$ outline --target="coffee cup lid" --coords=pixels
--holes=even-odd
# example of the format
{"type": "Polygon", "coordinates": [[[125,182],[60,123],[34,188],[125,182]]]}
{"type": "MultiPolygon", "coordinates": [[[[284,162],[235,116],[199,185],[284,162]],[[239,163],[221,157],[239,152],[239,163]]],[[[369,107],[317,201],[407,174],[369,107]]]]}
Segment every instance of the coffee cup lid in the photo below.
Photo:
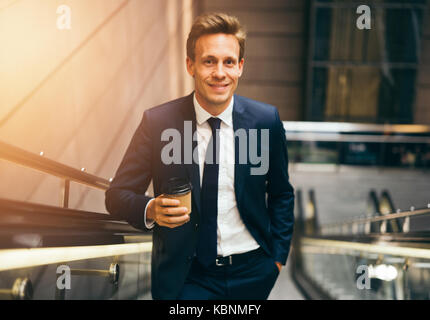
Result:
{"type": "Polygon", "coordinates": [[[162,192],[165,194],[175,195],[178,194],[183,194],[188,192],[192,190],[192,184],[187,180],[183,178],[174,177],[165,182],[162,188],[162,192]]]}

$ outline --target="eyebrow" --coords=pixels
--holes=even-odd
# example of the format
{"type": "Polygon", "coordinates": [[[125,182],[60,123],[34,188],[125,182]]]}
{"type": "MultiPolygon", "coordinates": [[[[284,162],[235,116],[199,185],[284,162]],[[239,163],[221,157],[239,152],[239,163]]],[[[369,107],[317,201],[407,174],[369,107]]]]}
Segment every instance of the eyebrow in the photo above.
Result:
{"type": "MultiPolygon", "coordinates": [[[[207,55],[209,56],[203,56],[202,59],[214,59],[218,60],[218,58],[212,55],[207,55]]],[[[229,59],[234,60],[232,61],[237,61],[237,59],[231,56],[226,57],[224,60],[229,59]]]]}

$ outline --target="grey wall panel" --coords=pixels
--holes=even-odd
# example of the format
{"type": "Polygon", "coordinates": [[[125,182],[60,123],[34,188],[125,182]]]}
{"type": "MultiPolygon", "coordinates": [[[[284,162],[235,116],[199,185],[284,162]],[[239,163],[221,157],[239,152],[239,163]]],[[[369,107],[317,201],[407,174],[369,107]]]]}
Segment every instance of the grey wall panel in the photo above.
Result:
{"type": "Polygon", "coordinates": [[[263,32],[269,33],[300,34],[303,30],[302,26],[303,24],[303,11],[299,10],[289,11],[284,10],[282,11],[241,11],[239,8],[234,10],[227,10],[228,13],[237,16],[246,29],[248,33],[263,32]]]}
{"type": "Polygon", "coordinates": [[[280,114],[281,120],[288,120],[290,121],[299,120],[300,112],[302,90],[300,86],[269,86],[241,84],[238,88],[237,93],[250,98],[276,106],[278,109],[280,114]]]}
{"type": "Polygon", "coordinates": [[[425,64],[426,65],[430,65],[430,37],[424,37],[423,41],[422,42],[422,48],[421,59],[421,63],[425,64]]]}
{"type": "Polygon", "coordinates": [[[417,89],[415,105],[415,117],[414,121],[415,123],[424,124],[430,124],[430,107],[428,102],[430,101],[430,87],[428,86],[418,86],[417,89]]]}
{"type": "Polygon", "coordinates": [[[246,44],[246,48],[245,57],[256,57],[275,58],[286,61],[290,60],[297,61],[305,58],[304,43],[303,39],[299,37],[291,37],[287,39],[280,37],[273,37],[253,36],[249,36],[246,44]]]}
{"type": "Polygon", "coordinates": [[[304,87],[304,62],[306,58],[305,46],[306,42],[307,0],[269,0],[265,1],[255,0],[225,0],[215,1],[203,0],[201,7],[204,12],[225,12],[235,15],[247,29],[248,35],[245,52],[245,70],[238,89],[238,94],[274,105],[278,107],[282,120],[301,120],[300,116],[303,103],[302,99],[304,87]]]}
{"type": "Polygon", "coordinates": [[[304,78],[303,67],[303,62],[296,62],[265,58],[258,58],[248,57],[245,62],[244,72],[242,76],[242,81],[247,80],[251,81],[255,80],[260,81],[266,81],[271,82],[275,81],[296,82],[294,83],[302,82],[304,78]]]}
{"type": "MultiPolygon", "coordinates": [[[[420,66],[420,71],[419,69],[417,81],[418,85],[430,85],[430,65],[424,65],[424,64],[420,66]]],[[[420,90],[420,88],[417,89],[420,90]]]]}
{"type": "Polygon", "coordinates": [[[247,93],[249,97],[257,100],[264,101],[269,98],[280,100],[281,99],[298,101],[300,98],[301,88],[296,86],[268,86],[252,84],[251,85],[245,84],[240,84],[238,88],[238,94],[247,93]]]}

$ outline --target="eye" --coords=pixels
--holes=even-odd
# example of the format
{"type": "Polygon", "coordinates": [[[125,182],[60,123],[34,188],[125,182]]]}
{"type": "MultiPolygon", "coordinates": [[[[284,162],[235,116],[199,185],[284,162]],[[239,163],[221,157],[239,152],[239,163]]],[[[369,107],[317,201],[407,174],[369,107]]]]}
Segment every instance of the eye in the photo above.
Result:
{"type": "Polygon", "coordinates": [[[231,59],[229,59],[225,61],[225,65],[226,64],[230,66],[235,64],[235,61],[231,59]]]}

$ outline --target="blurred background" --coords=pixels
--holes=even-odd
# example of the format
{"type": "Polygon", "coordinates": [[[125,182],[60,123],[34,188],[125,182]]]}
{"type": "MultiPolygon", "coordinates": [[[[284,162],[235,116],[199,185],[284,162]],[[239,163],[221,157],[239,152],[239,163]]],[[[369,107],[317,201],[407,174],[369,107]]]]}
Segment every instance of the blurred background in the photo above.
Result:
{"type": "Polygon", "coordinates": [[[194,85],[185,68],[185,42],[194,18],[204,12],[227,12],[238,17],[247,30],[244,73],[239,83],[238,94],[277,106],[287,134],[291,181],[296,190],[296,218],[295,237],[287,268],[283,269],[270,299],[430,299],[430,218],[430,106],[430,40],[429,3],[425,0],[371,0],[365,1],[299,0],[0,0],[0,210],[0,299],[150,299],[150,233],[144,234],[123,222],[110,220],[104,205],[104,194],[146,109],[190,93],[194,85]],[[71,272],[71,289],[58,286],[58,280],[63,274],[57,267],[66,265],[71,272]]]}

